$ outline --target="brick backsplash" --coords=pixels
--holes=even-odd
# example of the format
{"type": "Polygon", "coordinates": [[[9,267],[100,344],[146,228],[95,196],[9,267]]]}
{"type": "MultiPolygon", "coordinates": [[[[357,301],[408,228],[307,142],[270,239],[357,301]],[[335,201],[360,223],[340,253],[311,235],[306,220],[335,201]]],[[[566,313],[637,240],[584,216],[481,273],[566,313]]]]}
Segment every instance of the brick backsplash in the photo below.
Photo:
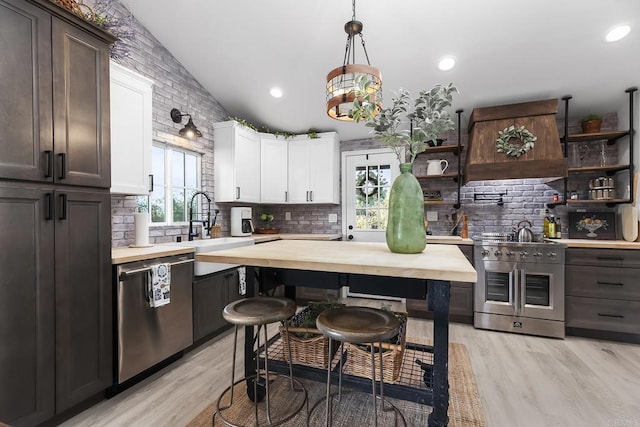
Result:
{"type": "MultiPolygon", "coordinates": [[[[153,135],[155,141],[192,149],[202,153],[202,188],[215,200],[213,181],[213,156],[215,155],[212,123],[227,120],[228,113],[146,29],[134,18],[132,22],[135,36],[129,43],[130,55],[117,62],[153,80],[153,135]],[[169,112],[174,107],[190,114],[204,137],[192,141],[176,135],[180,126],[170,121],[169,112]]],[[[561,192],[562,181],[548,182],[544,179],[515,180],[471,182],[461,188],[462,211],[468,215],[470,235],[486,232],[506,232],[523,219],[532,220],[534,233],[542,233],[542,217],[538,214],[555,192],[561,192]],[[494,203],[474,201],[474,192],[505,192],[504,205],[499,207],[494,203]]],[[[261,226],[260,213],[266,209],[275,215],[273,226],[280,227],[282,232],[297,233],[340,233],[342,229],[341,205],[247,205],[252,207],[255,227],[261,226]],[[329,223],[329,214],[337,214],[338,223],[329,223]],[[292,220],[285,220],[285,212],[290,212],[292,220]]],[[[134,197],[113,195],[112,200],[112,242],[115,247],[134,243],[133,214],[137,205],[134,197]]],[[[150,227],[150,243],[175,242],[177,235],[186,240],[188,227],[184,226],[150,227]]],[[[438,221],[430,222],[428,230],[437,235],[449,234],[450,230],[445,217],[455,212],[451,206],[426,206],[425,211],[429,210],[438,212],[438,221]]],[[[383,147],[379,141],[369,138],[358,140],[341,142],[341,151],[365,150],[383,147]]],[[[454,198],[457,186],[453,181],[423,182],[423,188],[439,189],[445,200],[454,198]]],[[[221,226],[222,237],[230,234],[229,214],[232,203],[214,205],[220,211],[218,222],[221,226]]],[[[108,2],[107,15],[120,18],[130,15],[127,9],[116,0],[108,2]]],[[[592,142],[588,147],[585,163],[594,164],[599,160],[600,145],[592,142]]],[[[603,130],[617,130],[617,115],[606,114],[603,121],[603,130]]],[[[565,238],[568,208],[560,205],[554,213],[561,218],[565,238]]],[[[426,158],[419,157],[414,164],[414,174],[425,174],[426,158]]],[[[445,153],[440,157],[449,160],[451,171],[456,171],[458,160],[453,154],[445,153]]],[[[569,133],[580,133],[580,120],[574,119],[569,122],[569,133]]],[[[616,146],[607,147],[607,161],[617,162],[616,146]]],[[[457,131],[444,134],[448,144],[457,144],[457,131]]],[[[466,145],[468,136],[463,133],[461,142],[466,145]]],[[[563,134],[563,122],[558,121],[558,127],[563,134]]],[[[597,210],[612,210],[600,205],[597,210]]],[[[577,187],[586,188],[586,180],[577,187]]],[[[460,161],[464,168],[465,153],[460,161]]],[[[582,193],[580,198],[586,198],[588,194],[582,193]]]]}

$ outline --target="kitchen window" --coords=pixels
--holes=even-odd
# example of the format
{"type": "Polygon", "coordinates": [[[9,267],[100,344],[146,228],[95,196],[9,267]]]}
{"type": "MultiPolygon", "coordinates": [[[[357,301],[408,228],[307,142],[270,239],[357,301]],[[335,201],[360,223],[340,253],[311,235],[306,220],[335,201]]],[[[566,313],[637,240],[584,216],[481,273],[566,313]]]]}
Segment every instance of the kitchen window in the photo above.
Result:
{"type": "Polygon", "coordinates": [[[200,190],[201,162],[201,155],[197,153],[162,144],[154,144],[152,148],[152,158],[153,190],[149,196],[138,196],[138,207],[139,211],[151,213],[151,224],[156,225],[166,225],[183,224],[188,221],[188,204],[194,193],[200,190]]]}

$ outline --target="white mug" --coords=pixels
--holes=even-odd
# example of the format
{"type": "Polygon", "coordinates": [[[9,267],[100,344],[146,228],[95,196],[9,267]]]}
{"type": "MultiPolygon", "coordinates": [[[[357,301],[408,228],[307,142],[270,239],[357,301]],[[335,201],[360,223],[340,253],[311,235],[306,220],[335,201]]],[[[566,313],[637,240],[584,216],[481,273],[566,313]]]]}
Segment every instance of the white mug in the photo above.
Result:
{"type": "Polygon", "coordinates": [[[449,165],[447,159],[442,159],[440,160],[427,160],[427,172],[426,170],[427,175],[441,175],[445,172],[449,165]]]}

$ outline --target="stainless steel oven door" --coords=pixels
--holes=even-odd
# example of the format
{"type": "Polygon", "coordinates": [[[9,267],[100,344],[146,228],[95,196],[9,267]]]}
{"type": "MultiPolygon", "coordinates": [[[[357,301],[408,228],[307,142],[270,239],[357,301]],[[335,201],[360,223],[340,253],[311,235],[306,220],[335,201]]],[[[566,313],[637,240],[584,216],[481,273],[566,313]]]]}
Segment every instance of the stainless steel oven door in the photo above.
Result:
{"type": "Polygon", "coordinates": [[[520,278],[518,310],[518,315],[522,317],[564,321],[564,266],[561,264],[527,264],[520,267],[519,274],[520,278]]]}
{"type": "Polygon", "coordinates": [[[519,295],[517,287],[519,280],[517,273],[517,266],[516,262],[495,261],[481,261],[477,267],[478,279],[475,289],[475,311],[485,313],[509,315],[515,315],[519,295]]]}

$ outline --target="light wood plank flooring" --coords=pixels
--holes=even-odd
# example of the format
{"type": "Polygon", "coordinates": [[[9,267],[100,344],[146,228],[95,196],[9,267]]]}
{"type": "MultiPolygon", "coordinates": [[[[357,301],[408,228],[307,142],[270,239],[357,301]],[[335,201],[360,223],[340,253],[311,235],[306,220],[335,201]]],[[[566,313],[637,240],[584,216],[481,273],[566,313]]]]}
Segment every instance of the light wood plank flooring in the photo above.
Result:
{"type": "MultiPolygon", "coordinates": [[[[572,337],[562,340],[479,330],[469,325],[451,324],[449,340],[467,345],[489,426],[506,427],[575,426],[640,427],[640,346],[629,344],[572,337]]],[[[66,422],[62,426],[184,426],[220,394],[228,384],[233,334],[227,334],[196,349],[175,363],[112,399],[103,401],[66,422]]],[[[408,337],[431,338],[432,322],[424,320],[410,319],[408,337]]],[[[381,301],[350,299],[348,303],[380,307],[381,301]]],[[[395,310],[404,310],[402,303],[386,302],[395,310]]]]}

